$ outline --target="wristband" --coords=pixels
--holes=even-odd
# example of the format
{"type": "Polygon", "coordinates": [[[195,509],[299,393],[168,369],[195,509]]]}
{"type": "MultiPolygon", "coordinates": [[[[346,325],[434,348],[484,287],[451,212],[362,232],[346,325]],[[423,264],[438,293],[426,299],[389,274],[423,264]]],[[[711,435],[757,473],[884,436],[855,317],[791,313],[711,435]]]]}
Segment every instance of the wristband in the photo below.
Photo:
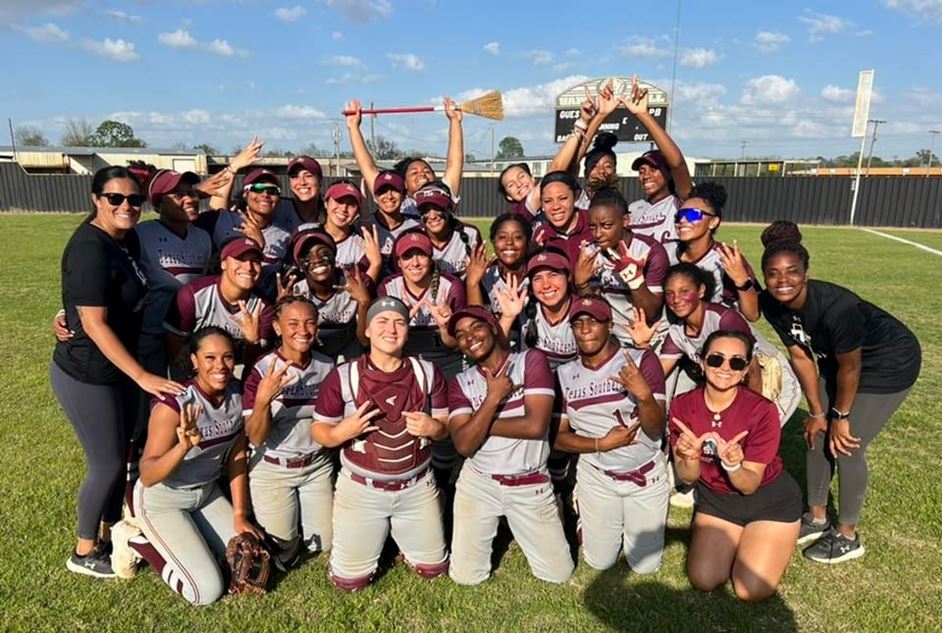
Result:
{"type": "Polygon", "coordinates": [[[841,420],[848,419],[850,416],[850,411],[844,412],[840,411],[832,406],[831,411],[832,415],[832,419],[841,420]]]}
{"type": "Polygon", "coordinates": [[[814,414],[809,413],[809,417],[813,419],[820,419],[826,417],[827,413],[826,411],[820,413],[814,414]]]}
{"type": "Polygon", "coordinates": [[[578,131],[582,135],[587,134],[588,126],[581,119],[577,119],[574,123],[573,128],[573,132],[578,131]]]}
{"type": "Polygon", "coordinates": [[[720,464],[725,471],[729,473],[736,472],[742,468],[741,462],[731,467],[721,460],[720,459],[720,464]]]}
{"type": "Polygon", "coordinates": [[[597,457],[601,456],[600,455],[599,444],[599,438],[595,438],[595,452],[597,457]]]}

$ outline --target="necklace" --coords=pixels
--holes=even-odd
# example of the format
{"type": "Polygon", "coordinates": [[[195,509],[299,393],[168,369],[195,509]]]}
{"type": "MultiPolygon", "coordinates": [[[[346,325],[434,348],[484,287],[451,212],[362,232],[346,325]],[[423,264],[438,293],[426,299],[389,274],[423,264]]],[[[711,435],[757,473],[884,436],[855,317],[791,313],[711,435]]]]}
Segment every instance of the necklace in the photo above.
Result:
{"type": "Polygon", "coordinates": [[[722,428],[723,422],[721,412],[717,411],[714,411],[708,398],[706,392],[704,392],[704,402],[707,408],[712,414],[712,420],[710,424],[712,429],[722,428]]]}

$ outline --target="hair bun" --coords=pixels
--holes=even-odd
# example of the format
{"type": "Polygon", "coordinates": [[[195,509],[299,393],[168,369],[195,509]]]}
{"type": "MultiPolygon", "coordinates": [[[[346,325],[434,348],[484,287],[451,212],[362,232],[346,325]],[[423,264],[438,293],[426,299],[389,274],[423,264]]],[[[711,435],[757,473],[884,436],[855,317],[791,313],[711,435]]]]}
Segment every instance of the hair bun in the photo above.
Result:
{"type": "Polygon", "coordinates": [[[593,144],[593,150],[597,150],[610,151],[618,142],[617,136],[611,132],[601,132],[596,135],[593,144]]]}
{"type": "Polygon", "coordinates": [[[760,239],[764,247],[768,248],[775,244],[786,243],[801,244],[802,240],[802,235],[797,225],[793,222],[786,220],[776,220],[763,230],[760,239]]]}

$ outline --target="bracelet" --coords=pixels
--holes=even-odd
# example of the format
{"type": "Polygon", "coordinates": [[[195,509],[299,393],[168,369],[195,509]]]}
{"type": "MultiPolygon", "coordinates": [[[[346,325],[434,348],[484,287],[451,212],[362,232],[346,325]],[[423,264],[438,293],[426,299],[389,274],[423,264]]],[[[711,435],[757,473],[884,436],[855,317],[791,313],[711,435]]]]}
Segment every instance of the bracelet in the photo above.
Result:
{"type": "Polygon", "coordinates": [[[227,164],[225,168],[225,171],[227,171],[233,175],[235,175],[236,171],[234,170],[230,164],[227,164]]]}
{"type": "Polygon", "coordinates": [[[834,415],[834,419],[841,420],[850,418],[850,411],[844,412],[840,411],[832,406],[831,411],[834,415]]]}
{"type": "Polygon", "coordinates": [[[588,129],[588,125],[584,123],[581,119],[578,119],[574,122],[573,129],[574,132],[578,130],[581,135],[586,134],[588,129]]]}
{"type": "Polygon", "coordinates": [[[809,417],[814,419],[818,419],[826,417],[827,413],[826,411],[820,413],[814,414],[809,413],[809,417]]]}
{"type": "Polygon", "coordinates": [[[720,463],[723,469],[729,473],[736,472],[742,468],[741,462],[731,467],[721,460],[720,459],[720,463]]]}
{"type": "Polygon", "coordinates": [[[599,442],[599,438],[595,438],[595,452],[598,458],[599,455],[600,457],[599,442]]]}

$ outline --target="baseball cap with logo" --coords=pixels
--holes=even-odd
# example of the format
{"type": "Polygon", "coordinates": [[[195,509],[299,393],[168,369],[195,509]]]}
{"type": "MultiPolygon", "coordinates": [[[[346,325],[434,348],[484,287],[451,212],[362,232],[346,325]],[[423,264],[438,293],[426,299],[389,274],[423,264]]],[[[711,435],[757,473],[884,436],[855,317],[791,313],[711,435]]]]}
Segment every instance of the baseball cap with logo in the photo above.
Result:
{"type": "Polygon", "coordinates": [[[533,255],[528,261],[526,273],[528,277],[541,268],[548,268],[568,274],[570,267],[569,261],[566,256],[560,253],[550,252],[543,252],[533,255]]]}
{"type": "Polygon", "coordinates": [[[660,170],[667,176],[670,171],[666,159],[660,150],[649,150],[634,160],[631,165],[632,171],[638,171],[642,164],[647,164],[660,170]]]}
{"type": "Polygon", "coordinates": [[[423,233],[415,231],[410,231],[399,236],[393,246],[393,255],[394,259],[398,259],[411,250],[418,249],[430,257],[432,256],[433,250],[432,244],[428,236],[423,233]]]}
{"type": "Polygon", "coordinates": [[[612,321],[613,317],[612,309],[605,299],[598,297],[582,297],[572,303],[569,314],[569,322],[572,323],[577,318],[582,315],[587,315],[600,322],[607,322],[612,321]]]}
{"type": "Polygon", "coordinates": [[[243,180],[242,185],[243,187],[247,187],[257,182],[268,182],[277,186],[281,187],[281,182],[278,176],[269,170],[259,168],[248,173],[243,180]]]}
{"type": "Polygon", "coordinates": [[[308,229],[299,232],[291,238],[291,252],[295,265],[301,265],[301,257],[305,250],[309,250],[316,244],[324,244],[336,254],[336,244],[332,237],[324,231],[319,229],[308,229]]]}
{"type": "Polygon", "coordinates": [[[181,172],[165,169],[157,172],[149,182],[147,194],[151,205],[155,205],[160,196],[172,192],[182,182],[195,185],[200,182],[200,178],[196,173],[188,171],[181,172]]]}
{"type": "Polygon", "coordinates": [[[358,188],[347,182],[338,182],[329,186],[325,193],[325,199],[339,200],[345,197],[351,197],[355,199],[358,206],[362,204],[363,198],[361,193],[358,188]]]}
{"type": "Polygon", "coordinates": [[[306,170],[318,178],[321,178],[323,174],[322,169],[317,160],[309,156],[302,155],[292,158],[287,165],[287,172],[289,176],[293,176],[297,171],[306,170]]]}
{"type": "Polygon", "coordinates": [[[469,317],[486,322],[493,327],[498,327],[498,322],[493,313],[488,309],[482,306],[476,305],[472,305],[461,309],[455,312],[450,318],[447,325],[447,330],[450,336],[455,336],[458,323],[462,318],[469,317]]]}
{"type": "Polygon", "coordinates": [[[230,257],[238,259],[251,252],[256,252],[260,257],[264,257],[263,248],[255,240],[248,238],[244,238],[240,237],[232,240],[225,245],[222,250],[219,258],[223,260],[230,257]]]}
{"type": "Polygon", "coordinates": [[[379,173],[374,182],[373,187],[373,193],[378,195],[383,188],[391,187],[397,191],[404,194],[406,190],[403,178],[397,173],[393,171],[387,170],[379,173]]]}
{"type": "Polygon", "coordinates": [[[425,205],[431,205],[440,209],[450,212],[454,211],[455,205],[454,201],[448,192],[444,189],[435,185],[425,185],[414,196],[416,205],[420,210],[425,205]]]}

